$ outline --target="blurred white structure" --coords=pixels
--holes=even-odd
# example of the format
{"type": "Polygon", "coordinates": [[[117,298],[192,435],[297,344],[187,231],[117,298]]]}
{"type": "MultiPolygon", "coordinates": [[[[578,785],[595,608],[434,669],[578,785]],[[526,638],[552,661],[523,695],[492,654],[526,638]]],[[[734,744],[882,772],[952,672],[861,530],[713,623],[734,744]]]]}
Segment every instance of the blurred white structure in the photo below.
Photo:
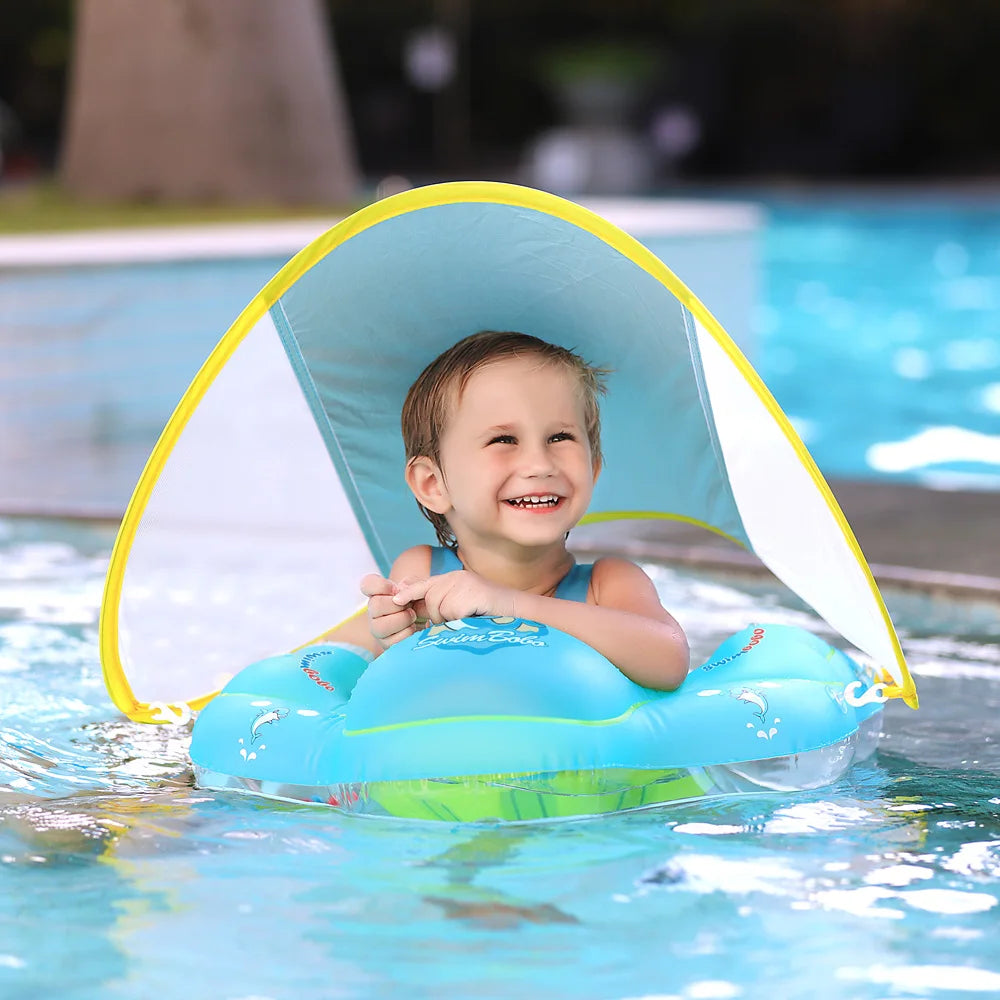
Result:
{"type": "Polygon", "coordinates": [[[651,146],[643,137],[619,126],[618,125],[570,126],[551,129],[543,133],[529,146],[523,170],[527,184],[565,196],[594,193],[625,194],[647,190],[653,181],[655,164],[651,146]]]}

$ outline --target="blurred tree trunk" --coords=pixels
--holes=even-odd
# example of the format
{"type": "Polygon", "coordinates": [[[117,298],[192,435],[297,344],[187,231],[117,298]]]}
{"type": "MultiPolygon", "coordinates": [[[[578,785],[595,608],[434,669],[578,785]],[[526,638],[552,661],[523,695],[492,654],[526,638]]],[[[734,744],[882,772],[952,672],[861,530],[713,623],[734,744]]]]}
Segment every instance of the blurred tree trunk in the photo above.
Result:
{"type": "Polygon", "coordinates": [[[355,198],[359,185],[352,135],[336,64],[319,0],[78,0],[74,53],[62,167],[63,182],[72,193],[88,198],[232,202],[332,202],[355,198]]]}

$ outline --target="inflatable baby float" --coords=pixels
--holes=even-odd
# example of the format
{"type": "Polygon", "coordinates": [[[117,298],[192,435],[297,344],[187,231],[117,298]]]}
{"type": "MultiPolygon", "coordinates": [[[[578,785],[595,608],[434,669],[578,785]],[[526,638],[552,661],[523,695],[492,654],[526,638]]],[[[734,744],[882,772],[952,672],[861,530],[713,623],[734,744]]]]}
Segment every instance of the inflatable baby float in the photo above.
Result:
{"type": "Polygon", "coordinates": [[[879,731],[881,701],[851,696],[873,682],[872,673],[810,633],[788,625],[754,626],[728,639],[674,692],[651,691],[633,683],[597,652],[572,637],[537,623],[514,619],[465,619],[432,627],[394,646],[371,664],[348,647],[323,644],[244,668],[202,712],[194,728],[191,753],[199,786],[337,806],[353,812],[457,821],[541,819],[619,811],[723,792],[803,788],[829,783],[874,750],[879,731]]]}

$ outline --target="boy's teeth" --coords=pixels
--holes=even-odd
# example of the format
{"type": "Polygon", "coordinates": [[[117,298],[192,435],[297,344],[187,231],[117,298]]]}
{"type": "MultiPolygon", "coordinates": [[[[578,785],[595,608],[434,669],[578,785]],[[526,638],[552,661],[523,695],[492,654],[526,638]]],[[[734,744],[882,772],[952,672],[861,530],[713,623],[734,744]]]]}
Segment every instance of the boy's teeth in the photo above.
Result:
{"type": "Polygon", "coordinates": [[[514,505],[523,507],[530,506],[535,506],[552,505],[558,502],[558,497],[554,495],[545,495],[543,496],[533,496],[516,498],[512,499],[508,502],[514,505]]]}

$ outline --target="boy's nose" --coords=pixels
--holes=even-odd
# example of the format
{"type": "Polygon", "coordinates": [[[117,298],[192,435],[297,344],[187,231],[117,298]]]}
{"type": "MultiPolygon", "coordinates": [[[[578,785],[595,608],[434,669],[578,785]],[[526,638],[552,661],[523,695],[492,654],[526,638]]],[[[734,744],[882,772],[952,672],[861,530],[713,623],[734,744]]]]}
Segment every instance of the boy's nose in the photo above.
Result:
{"type": "Polygon", "coordinates": [[[555,465],[549,448],[543,445],[525,447],[522,453],[521,472],[528,477],[539,477],[551,475],[555,470],[555,465]]]}

